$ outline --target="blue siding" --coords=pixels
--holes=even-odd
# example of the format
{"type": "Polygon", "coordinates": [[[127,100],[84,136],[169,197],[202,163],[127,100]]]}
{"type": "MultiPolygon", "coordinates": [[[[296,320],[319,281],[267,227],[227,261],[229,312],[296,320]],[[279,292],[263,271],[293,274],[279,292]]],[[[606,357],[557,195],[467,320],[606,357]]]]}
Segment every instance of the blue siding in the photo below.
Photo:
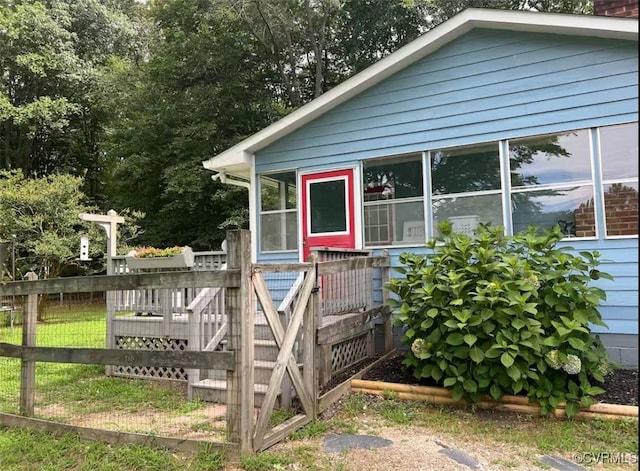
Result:
{"type": "MultiPolygon", "coordinates": [[[[298,272],[280,272],[278,273],[264,273],[265,280],[276,310],[292,286],[298,275],[298,272]]],[[[260,263],[299,263],[298,252],[280,252],[278,253],[258,253],[258,257],[257,261],[260,263]]]]}
{"type": "Polygon", "coordinates": [[[480,30],[475,30],[452,42],[434,53],[357,96],[259,152],[256,157],[256,171],[260,172],[294,166],[305,170],[357,164],[359,159],[550,132],[638,120],[637,45],[622,41],[480,30]]]}
{"type": "MultiPolygon", "coordinates": [[[[359,165],[362,159],[548,133],[638,121],[638,51],[636,42],[477,29],[466,34],[258,152],[256,158],[256,173],[295,168],[306,171],[359,165]]],[[[600,268],[615,276],[614,284],[603,280],[597,284],[607,291],[608,299],[600,309],[611,333],[638,334],[638,238],[571,241],[571,246],[578,250],[600,250],[603,262],[600,268]]],[[[394,248],[389,249],[394,265],[398,265],[398,255],[404,250],[421,251],[425,248],[394,248]]],[[[280,261],[297,261],[297,255],[280,257],[280,261]]]]}

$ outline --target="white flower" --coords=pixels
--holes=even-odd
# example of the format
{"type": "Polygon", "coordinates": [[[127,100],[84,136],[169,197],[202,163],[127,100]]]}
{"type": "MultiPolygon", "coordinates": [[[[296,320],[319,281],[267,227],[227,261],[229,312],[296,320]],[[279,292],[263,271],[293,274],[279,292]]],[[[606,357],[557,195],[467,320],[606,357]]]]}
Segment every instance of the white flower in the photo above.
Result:
{"type": "Polygon", "coordinates": [[[566,363],[562,365],[562,369],[567,373],[573,375],[580,373],[581,369],[581,360],[577,356],[572,354],[568,354],[566,363]]]}
{"type": "Polygon", "coordinates": [[[424,345],[424,340],[422,339],[415,339],[411,346],[412,353],[413,352],[416,356],[420,354],[419,353],[423,351],[424,345]]]}
{"type": "Polygon", "coordinates": [[[426,342],[422,339],[417,339],[412,343],[411,348],[412,352],[418,357],[420,357],[420,354],[426,354],[431,349],[432,345],[430,342],[426,342]]]}
{"type": "Polygon", "coordinates": [[[562,367],[562,364],[559,358],[559,354],[558,350],[551,350],[553,351],[549,351],[546,355],[547,361],[551,368],[558,370],[562,367]]]}
{"type": "Polygon", "coordinates": [[[540,288],[540,282],[538,278],[535,274],[531,274],[524,280],[532,284],[536,290],[540,288]]]}
{"type": "Polygon", "coordinates": [[[604,360],[600,360],[596,366],[596,371],[600,373],[602,376],[606,376],[612,373],[613,371],[611,365],[608,361],[604,360]]]}

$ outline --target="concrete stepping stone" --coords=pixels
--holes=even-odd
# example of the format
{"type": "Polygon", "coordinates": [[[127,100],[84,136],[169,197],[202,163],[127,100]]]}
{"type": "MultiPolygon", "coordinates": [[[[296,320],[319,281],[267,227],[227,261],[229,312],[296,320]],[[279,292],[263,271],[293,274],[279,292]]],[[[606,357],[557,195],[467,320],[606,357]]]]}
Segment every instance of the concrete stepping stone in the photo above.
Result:
{"type": "Polygon", "coordinates": [[[348,434],[342,435],[330,434],[325,437],[323,444],[324,451],[332,453],[338,453],[350,449],[368,449],[385,447],[390,446],[393,442],[390,440],[374,436],[366,435],[354,435],[348,434]]]}
{"type": "Polygon", "coordinates": [[[580,466],[573,462],[563,458],[555,456],[550,456],[546,455],[540,457],[539,461],[555,469],[562,471],[586,471],[586,468],[580,466]]]}
{"type": "Polygon", "coordinates": [[[474,458],[458,449],[447,447],[439,450],[439,452],[445,455],[458,463],[468,467],[471,469],[482,469],[482,465],[476,460],[474,458]]]}

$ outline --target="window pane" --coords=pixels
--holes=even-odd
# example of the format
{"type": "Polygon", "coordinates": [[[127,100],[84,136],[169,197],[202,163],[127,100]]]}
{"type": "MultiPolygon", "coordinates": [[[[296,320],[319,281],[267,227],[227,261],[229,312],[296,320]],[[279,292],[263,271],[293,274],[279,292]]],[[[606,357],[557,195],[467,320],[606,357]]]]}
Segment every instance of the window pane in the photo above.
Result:
{"type": "Polygon", "coordinates": [[[270,251],[293,250],[297,250],[297,217],[296,212],[283,212],[277,213],[262,214],[260,223],[261,251],[270,251]]]}
{"type": "Polygon", "coordinates": [[[562,183],[591,180],[590,148],[588,129],[568,133],[509,141],[511,181],[512,187],[525,187],[537,185],[562,183]]]}
{"type": "Polygon", "coordinates": [[[490,224],[495,227],[503,225],[502,212],[502,202],[500,194],[458,197],[437,198],[433,203],[433,232],[436,237],[440,235],[439,227],[439,223],[447,220],[452,224],[452,228],[455,232],[464,233],[468,235],[473,235],[473,230],[477,227],[479,223],[490,224]]]}
{"type": "Polygon", "coordinates": [[[538,225],[549,230],[558,224],[565,235],[572,237],[595,237],[595,218],[593,200],[593,190],[591,186],[580,186],[570,188],[549,190],[531,191],[512,194],[511,198],[513,211],[513,226],[514,233],[526,230],[529,225],[538,225]]]}
{"type": "Polygon", "coordinates": [[[638,177],[638,122],[629,124],[616,126],[611,126],[600,128],[600,145],[602,157],[602,165],[603,179],[608,180],[613,179],[638,177]]]}
{"type": "Polygon", "coordinates": [[[604,186],[605,219],[606,223],[607,236],[630,235],[638,235],[638,183],[632,183],[630,184],[613,184],[604,186]]]}
{"type": "Polygon", "coordinates": [[[424,210],[423,201],[404,202],[390,201],[386,203],[364,206],[365,244],[369,246],[375,245],[402,244],[423,245],[426,240],[425,233],[424,210]]]}
{"type": "Polygon", "coordinates": [[[285,172],[262,175],[260,177],[261,207],[261,211],[269,211],[289,209],[296,209],[296,173],[292,171],[290,172],[285,172]]]}
{"type": "Polygon", "coordinates": [[[311,225],[310,231],[312,234],[338,232],[343,232],[347,230],[346,192],[345,194],[346,181],[342,180],[337,180],[313,183],[309,184],[309,198],[311,225]]]}
{"type": "Polygon", "coordinates": [[[422,160],[420,155],[410,155],[365,161],[363,165],[363,188],[365,188],[365,202],[372,199],[367,199],[367,195],[375,193],[380,197],[375,199],[393,199],[413,197],[418,197],[423,195],[423,183],[422,160]]]}
{"type": "Polygon", "coordinates": [[[432,190],[434,195],[439,195],[501,189],[499,153],[498,143],[488,145],[469,147],[461,149],[444,150],[432,152],[431,156],[432,190]]]}

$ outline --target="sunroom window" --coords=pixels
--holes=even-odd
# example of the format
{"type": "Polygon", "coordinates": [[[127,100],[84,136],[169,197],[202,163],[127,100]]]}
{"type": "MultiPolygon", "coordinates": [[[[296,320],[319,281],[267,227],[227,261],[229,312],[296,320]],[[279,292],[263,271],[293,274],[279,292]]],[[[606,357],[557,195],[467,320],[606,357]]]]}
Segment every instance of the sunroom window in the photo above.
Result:
{"type": "Polygon", "coordinates": [[[622,125],[603,127],[599,129],[605,215],[606,236],[638,236],[638,122],[622,125]]]}
{"type": "Polygon", "coordinates": [[[260,247],[262,252],[289,251],[296,251],[298,246],[297,239],[298,235],[297,212],[296,171],[288,171],[277,173],[264,174],[259,177],[260,191],[260,247]]]}
{"type": "Polygon", "coordinates": [[[590,147],[588,130],[581,130],[566,133],[540,136],[509,141],[509,160],[511,184],[511,196],[513,232],[525,231],[529,225],[538,226],[549,229],[557,225],[567,237],[594,237],[596,233],[590,147]]]}
{"type": "Polygon", "coordinates": [[[503,225],[501,189],[500,159],[498,142],[482,145],[442,150],[431,152],[431,165],[433,228],[434,237],[439,235],[439,224],[444,221],[450,221],[453,231],[471,235],[480,223],[490,224],[495,227],[503,225]]]}
{"type": "Polygon", "coordinates": [[[365,245],[370,246],[396,244],[405,244],[409,245],[424,244],[426,240],[425,233],[423,191],[423,174],[421,153],[399,156],[368,160],[363,162],[363,177],[364,235],[365,245]]]}

